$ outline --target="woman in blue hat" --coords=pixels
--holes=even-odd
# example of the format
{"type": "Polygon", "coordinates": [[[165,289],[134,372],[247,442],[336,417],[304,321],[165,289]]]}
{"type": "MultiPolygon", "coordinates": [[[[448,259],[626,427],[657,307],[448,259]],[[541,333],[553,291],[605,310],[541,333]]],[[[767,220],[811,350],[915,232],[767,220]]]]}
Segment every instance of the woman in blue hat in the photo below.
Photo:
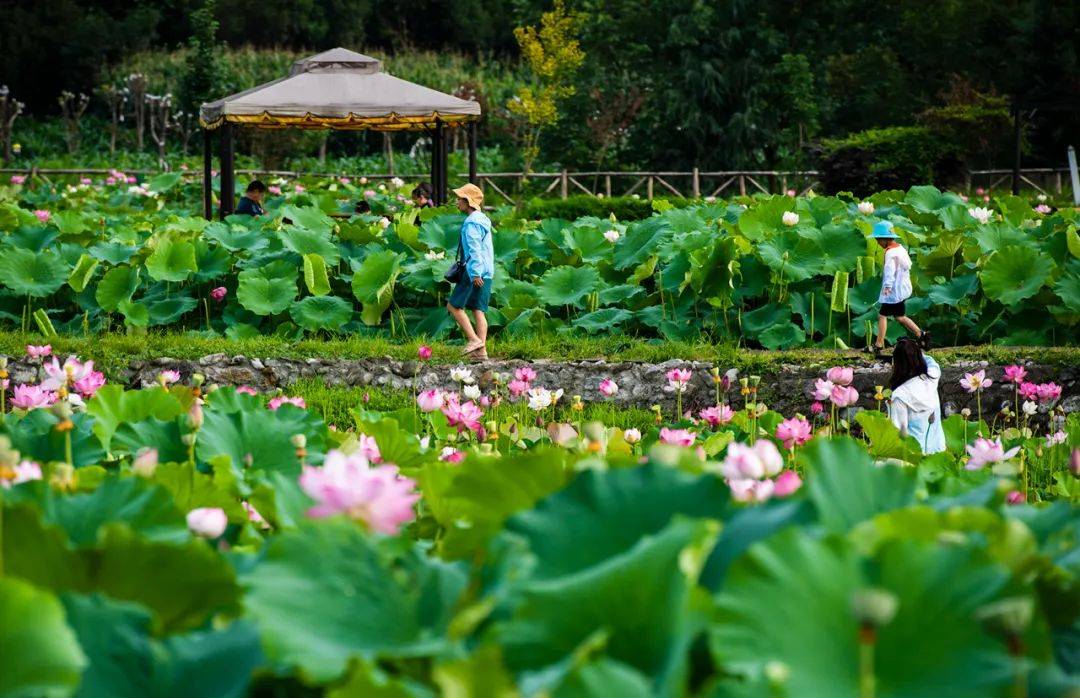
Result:
{"type": "Polygon", "coordinates": [[[923,332],[906,314],[906,300],[911,297],[913,291],[910,273],[912,262],[907,250],[898,242],[899,236],[894,232],[892,222],[882,220],[875,223],[872,232],[872,237],[885,251],[883,270],[882,288],[879,297],[880,308],[879,312],[877,337],[874,349],[874,354],[880,354],[884,348],[888,318],[893,317],[904,327],[916,337],[923,348],[929,348],[929,332],[923,332]]]}

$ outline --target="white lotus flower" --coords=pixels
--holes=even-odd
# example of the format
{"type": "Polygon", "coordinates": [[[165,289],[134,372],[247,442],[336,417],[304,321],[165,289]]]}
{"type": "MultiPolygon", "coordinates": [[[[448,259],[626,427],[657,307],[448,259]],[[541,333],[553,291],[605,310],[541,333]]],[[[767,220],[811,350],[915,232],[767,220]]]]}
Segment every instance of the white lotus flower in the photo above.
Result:
{"type": "Polygon", "coordinates": [[[992,213],[990,209],[985,207],[975,207],[968,210],[969,215],[975,219],[981,224],[985,224],[989,222],[990,218],[992,217],[992,213]]]}
{"type": "Polygon", "coordinates": [[[543,410],[552,405],[553,401],[553,396],[551,392],[544,388],[541,387],[528,390],[528,404],[529,408],[535,411],[543,410]]]}
{"type": "Polygon", "coordinates": [[[428,251],[425,255],[425,259],[429,261],[434,261],[441,260],[445,258],[445,252],[440,250],[438,251],[431,250],[433,251],[428,251]]]}
{"type": "Polygon", "coordinates": [[[614,244],[620,237],[621,235],[619,231],[613,229],[607,231],[603,234],[605,239],[610,243],[614,244]]]}
{"type": "Polygon", "coordinates": [[[462,367],[458,367],[450,370],[450,378],[456,382],[462,383],[467,385],[476,382],[472,374],[471,370],[462,367]]]}
{"type": "Polygon", "coordinates": [[[464,386],[463,393],[465,397],[472,400],[476,400],[480,398],[481,394],[481,391],[478,385],[473,384],[464,386]]]}
{"type": "Polygon", "coordinates": [[[875,208],[873,203],[868,201],[863,201],[858,204],[858,209],[861,214],[866,215],[873,215],[875,208]]]}
{"type": "Polygon", "coordinates": [[[1038,406],[1036,402],[1028,400],[1024,402],[1022,406],[1022,410],[1025,415],[1030,416],[1035,415],[1038,410],[1038,406]]]}
{"type": "Polygon", "coordinates": [[[379,224],[382,229],[385,229],[390,226],[391,222],[387,217],[383,217],[379,220],[379,224]]]}
{"type": "Polygon", "coordinates": [[[800,219],[799,215],[794,212],[788,211],[783,214],[782,220],[784,225],[790,226],[794,226],[798,224],[800,219]]]}
{"type": "Polygon", "coordinates": [[[391,185],[396,188],[400,188],[404,186],[405,182],[401,178],[397,177],[393,177],[390,181],[391,185]]]}

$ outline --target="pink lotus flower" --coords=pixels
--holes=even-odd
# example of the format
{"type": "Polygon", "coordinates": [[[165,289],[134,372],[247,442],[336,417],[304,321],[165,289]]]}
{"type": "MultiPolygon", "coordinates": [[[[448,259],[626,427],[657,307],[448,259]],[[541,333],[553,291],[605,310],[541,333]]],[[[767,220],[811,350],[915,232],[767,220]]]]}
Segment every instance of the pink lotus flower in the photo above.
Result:
{"type": "Polygon", "coordinates": [[[1043,203],[1041,203],[1034,207],[1035,211],[1043,215],[1049,215],[1052,211],[1051,207],[1043,203]]]}
{"type": "Polygon", "coordinates": [[[831,402],[839,408],[843,408],[855,405],[857,403],[859,396],[858,392],[852,387],[848,386],[840,386],[838,385],[833,387],[830,397],[831,402]]]}
{"type": "Polygon", "coordinates": [[[83,397],[89,399],[106,383],[103,373],[96,371],[92,371],[82,378],[76,381],[73,385],[74,390],[83,397]]]}
{"type": "Polygon", "coordinates": [[[812,414],[816,415],[820,415],[824,410],[824,404],[820,401],[814,401],[811,406],[811,410],[812,414]]]}
{"type": "Polygon", "coordinates": [[[851,384],[853,380],[853,369],[846,367],[841,367],[837,366],[829,369],[826,373],[826,379],[836,385],[846,386],[851,384]]]}
{"type": "Polygon", "coordinates": [[[1050,381],[1049,383],[1039,384],[1036,389],[1037,396],[1040,402],[1045,403],[1052,402],[1060,398],[1062,391],[1062,387],[1050,381]]]}
{"type": "Polygon", "coordinates": [[[686,388],[692,377],[692,371],[685,369],[680,369],[676,368],[668,371],[666,377],[668,384],[665,389],[667,392],[685,392],[686,388]]]}
{"type": "Polygon", "coordinates": [[[812,394],[814,399],[818,401],[825,401],[830,399],[833,391],[834,385],[831,381],[824,379],[816,379],[814,389],[812,394]]]}
{"type": "Polygon", "coordinates": [[[50,355],[52,351],[51,345],[26,345],[26,352],[29,357],[36,359],[45,357],[50,355]]]}
{"type": "Polygon", "coordinates": [[[301,397],[276,396],[269,401],[268,408],[272,411],[278,410],[282,405],[289,404],[305,410],[307,408],[305,400],[301,397]]]}
{"type": "Polygon", "coordinates": [[[609,398],[613,397],[618,393],[619,389],[618,385],[610,378],[604,378],[599,385],[599,391],[604,397],[609,398]]]}
{"type": "Polygon", "coordinates": [[[134,176],[128,176],[125,181],[129,184],[136,184],[138,179],[134,176]]]}
{"type": "Polygon", "coordinates": [[[158,382],[163,386],[171,385],[180,381],[181,377],[178,371],[172,370],[166,370],[160,372],[158,375],[158,382]]]}
{"type": "Polygon", "coordinates": [[[51,216],[51,212],[47,210],[38,209],[33,212],[35,217],[42,223],[46,223],[50,220],[51,216]]]}
{"type": "Polygon", "coordinates": [[[777,497],[786,497],[792,494],[801,488],[802,481],[799,475],[793,470],[784,470],[776,479],[774,492],[777,497]]]}
{"type": "Polygon", "coordinates": [[[93,183],[91,178],[86,177],[84,177],[80,179],[80,184],[85,185],[90,185],[93,183]]]}
{"type": "Polygon", "coordinates": [[[186,517],[188,528],[193,534],[210,539],[216,539],[224,533],[228,523],[226,513],[220,508],[197,508],[190,511],[186,517]]]}
{"type": "Polygon", "coordinates": [[[801,417],[794,417],[794,418],[783,420],[777,427],[775,435],[777,439],[781,440],[786,448],[790,449],[796,446],[800,446],[807,442],[812,436],[812,428],[809,422],[801,417]]]}
{"type": "Polygon", "coordinates": [[[1027,373],[1026,369],[1020,365],[1009,365],[1004,370],[1004,378],[1005,382],[1013,383],[1018,385],[1023,383],[1027,373]]]}
{"type": "Polygon", "coordinates": [[[425,345],[421,345],[418,349],[417,353],[420,360],[425,361],[429,360],[432,355],[432,350],[429,346],[425,345]]]}
{"type": "Polygon", "coordinates": [[[152,477],[156,470],[159,464],[159,453],[157,449],[145,447],[138,450],[132,461],[132,470],[138,475],[145,477],[152,477]]]}
{"type": "Polygon", "coordinates": [[[641,438],[641,434],[638,429],[630,428],[623,431],[623,439],[629,444],[634,444],[640,442],[641,438]]]}
{"type": "Polygon", "coordinates": [[[42,365],[47,377],[41,382],[41,386],[44,390],[55,391],[63,387],[70,387],[79,381],[85,378],[93,372],[93,361],[81,362],[74,356],[69,356],[61,366],[55,355],[51,362],[42,365]]]}
{"type": "Polygon", "coordinates": [[[358,452],[371,463],[380,463],[382,460],[381,454],[375,438],[369,435],[360,434],[358,438],[358,452]]]}
{"type": "Polygon", "coordinates": [[[417,396],[416,401],[422,412],[429,413],[439,410],[443,407],[444,401],[442,392],[437,389],[424,390],[417,396]]]}
{"type": "Polygon", "coordinates": [[[729,423],[734,418],[734,412],[730,407],[726,405],[717,405],[703,409],[699,413],[699,417],[706,422],[713,428],[729,423]]]}
{"type": "Polygon", "coordinates": [[[235,389],[235,394],[244,394],[256,396],[258,393],[253,387],[246,385],[241,385],[235,389]]]}
{"type": "Polygon", "coordinates": [[[1034,400],[1038,398],[1038,387],[1036,384],[1029,382],[1024,382],[1020,384],[1019,390],[1020,396],[1026,400],[1034,400]]]}
{"type": "Polygon", "coordinates": [[[113,176],[110,176],[105,179],[105,183],[108,185],[114,185],[117,183],[117,179],[113,176]]]}
{"type": "Polygon", "coordinates": [[[421,496],[415,491],[416,483],[411,479],[399,476],[397,466],[386,464],[374,467],[360,454],[347,455],[338,450],[327,452],[323,467],[304,466],[299,481],[301,488],[318,503],[307,512],[308,517],[319,518],[342,514],[365,524],[372,530],[389,535],[395,535],[401,526],[415,517],[413,506],[421,496]]]}
{"type": "Polygon", "coordinates": [[[12,175],[10,178],[10,182],[13,184],[18,185],[24,184],[27,178],[25,175],[12,175]]]}
{"type": "Polygon", "coordinates": [[[537,377],[536,372],[529,366],[525,366],[518,368],[515,372],[515,379],[530,385],[537,377]]]}
{"type": "Polygon", "coordinates": [[[524,394],[529,390],[529,384],[530,383],[516,379],[508,382],[508,389],[511,396],[515,397],[519,397],[524,394]]]}
{"type": "Polygon", "coordinates": [[[6,477],[0,476],[0,487],[6,489],[10,489],[13,485],[17,485],[25,482],[42,479],[42,474],[41,467],[38,463],[24,459],[12,468],[12,475],[10,479],[6,477]]]}
{"type": "Polygon", "coordinates": [[[1026,502],[1026,495],[1018,490],[1011,490],[1006,497],[1006,502],[1010,505],[1018,505],[1026,502]]]}
{"type": "Polygon", "coordinates": [[[760,503],[771,499],[775,492],[776,484],[773,480],[769,479],[760,480],[746,478],[728,481],[731,490],[733,499],[740,502],[755,502],[760,503]]]}
{"type": "Polygon", "coordinates": [[[465,453],[462,451],[449,446],[442,448],[439,458],[440,461],[451,463],[461,463],[465,458],[465,453]]]}
{"type": "Polygon", "coordinates": [[[980,187],[975,190],[976,195],[980,196],[984,195],[985,191],[982,187],[980,187]]]}
{"type": "Polygon", "coordinates": [[[969,393],[973,393],[988,388],[992,385],[992,380],[985,377],[985,370],[981,370],[971,373],[966,373],[963,378],[959,381],[961,386],[969,393]]]}
{"type": "Polygon", "coordinates": [[[210,297],[215,301],[219,303],[225,299],[227,295],[227,289],[223,286],[219,286],[210,291],[210,297]]]}
{"type": "Polygon", "coordinates": [[[1005,461],[1013,457],[1019,452],[1020,448],[1016,447],[1005,452],[1000,439],[993,440],[978,438],[974,443],[966,446],[966,450],[970,458],[965,466],[966,470],[978,470],[988,464],[1005,461]]]}
{"type": "Polygon", "coordinates": [[[363,191],[362,195],[364,199],[373,198],[376,196],[376,192],[371,189],[367,189],[363,191]]]}
{"type": "Polygon", "coordinates": [[[269,193],[276,196],[280,196],[282,194],[282,190],[280,186],[275,185],[271,185],[267,187],[269,193]]]}
{"type": "Polygon", "coordinates": [[[460,405],[456,397],[447,401],[442,408],[442,412],[446,417],[450,426],[457,427],[459,431],[466,429],[478,434],[482,427],[480,420],[483,416],[482,409],[470,400],[460,405]]]}
{"type": "Polygon", "coordinates": [[[1062,430],[1058,430],[1057,432],[1046,435],[1046,441],[1047,447],[1052,447],[1056,445],[1064,444],[1067,440],[1068,434],[1062,430]]]}
{"type": "Polygon", "coordinates": [[[347,177],[339,177],[339,182],[344,185],[348,185],[351,183],[351,179],[347,177]]]}
{"type": "Polygon", "coordinates": [[[11,403],[13,407],[24,410],[30,410],[49,406],[55,403],[58,396],[54,393],[44,389],[41,385],[24,385],[18,385],[14,388],[11,403]]]}
{"type": "Polygon", "coordinates": [[[694,444],[696,438],[696,434],[688,430],[682,429],[672,429],[665,427],[660,430],[659,438],[662,443],[675,446],[688,447],[694,444]]]}
{"type": "Polygon", "coordinates": [[[761,438],[752,446],[736,442],[729,445],[724,461],[721,466],[721,473],[730,481],[745,479],[758,479],[777,475],[783,469],[783,458],[776,446],[770,441],[761,438]]]}
{"type": "Polygon", "coordinates": [[[269,524],[253,505],[252,505],[247,501],[241,501],[242,505],[250,522],[265,530],[270,528],[269,524]]]}
{"type": "Polygon", "coordinates": [[[306,190],[304,186],[300,184],[296,184],[294,187],[294,191],[297,193],[302,193],[306,190]]]}

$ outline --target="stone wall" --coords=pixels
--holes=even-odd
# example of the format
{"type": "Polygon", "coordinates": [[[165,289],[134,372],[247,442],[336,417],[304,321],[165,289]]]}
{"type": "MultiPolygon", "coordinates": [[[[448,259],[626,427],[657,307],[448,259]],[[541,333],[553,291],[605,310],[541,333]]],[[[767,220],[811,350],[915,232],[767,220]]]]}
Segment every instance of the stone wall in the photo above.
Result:
{"type": "MultiPolygon", "coordinates": [[[[287,388],[300,379],[319,379],[332,386],[377,386],[385,389],[406,390],[455,387],[449,372],[457,366],[375,358],[357,360],[252,358],[214,354],[195,360],[179,360],[166,357],[134,362],[111,377],[129,386],[152,385],[161,370],[178,370],[185,379],[193,373],[205,374],[208,383],[237,386],[246,384],[261,391],[287,388]]],[[[647,408],[655,403],[669,407],[675,402],[672,394],[664,391],[666,371],[676,367],[692,369],[693,378],[684,398],[684,406],[695,409],[713,403],[714,390],[709,374],[712,364],[705,362],[671,361],[659,364],[632,362],[576,361],[572,362],[500,360],[477,364],[460,364],[471,370],[483,389],[489,386],[495,373],[511,374],[519,367],[530,365],[539,375],[533,385],[564,389],[567,396],[580,395],[587,401],[601,400],[596,387],[603,378],[612,378],[621,388],[614,401],[617,406],[647,408]]],[[[761,377],[760,399],[772,408],[787,414],[808,410],[813,379],[822,376],[822,370],[787,363],[761,377]]],[[[964,373],[984,368],[996,384],[982,395],[985,412],[1012,401],[1012,388],[999,383],[1004,367],[983,362],[965,361],[944,365],[941,389],[943,407],[947,415],[964,407],[975,408],[973,397],[962,390],[958,383],[964,373]]],[[[1080,411],[1080,366],[1051,366],[1027,363],[1028,379],[1035,382],[1055,381],[1063,387],[1062,403],[1068,412],[1080,411]]],[[[864,364],[856,366],[854,384],[860,394],[860,406],[874,407],[874,386],[887,384],[889,364],[862,360],[864,364]]],[[[14,383],[35,381],[36,368],[24,360],[15,360],[9,368],[14,383]]],[[[735,386],[729,398],[736,405],[743,404],[735,386]]]]}

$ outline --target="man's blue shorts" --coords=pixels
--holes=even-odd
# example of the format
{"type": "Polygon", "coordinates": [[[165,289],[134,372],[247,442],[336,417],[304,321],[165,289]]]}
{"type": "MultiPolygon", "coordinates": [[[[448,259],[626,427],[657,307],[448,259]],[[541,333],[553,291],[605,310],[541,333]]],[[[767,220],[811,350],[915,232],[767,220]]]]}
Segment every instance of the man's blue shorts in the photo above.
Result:
{"type": "Polygon", "coordinates": [[[484,312],[488,310],[491,294],[492,278],[485,278],[482,287],[474,286],[472,278],[464,276],[457,283],[449,298],[449,304],[455,308],[462,309],[478,310],[484,312]]]}

